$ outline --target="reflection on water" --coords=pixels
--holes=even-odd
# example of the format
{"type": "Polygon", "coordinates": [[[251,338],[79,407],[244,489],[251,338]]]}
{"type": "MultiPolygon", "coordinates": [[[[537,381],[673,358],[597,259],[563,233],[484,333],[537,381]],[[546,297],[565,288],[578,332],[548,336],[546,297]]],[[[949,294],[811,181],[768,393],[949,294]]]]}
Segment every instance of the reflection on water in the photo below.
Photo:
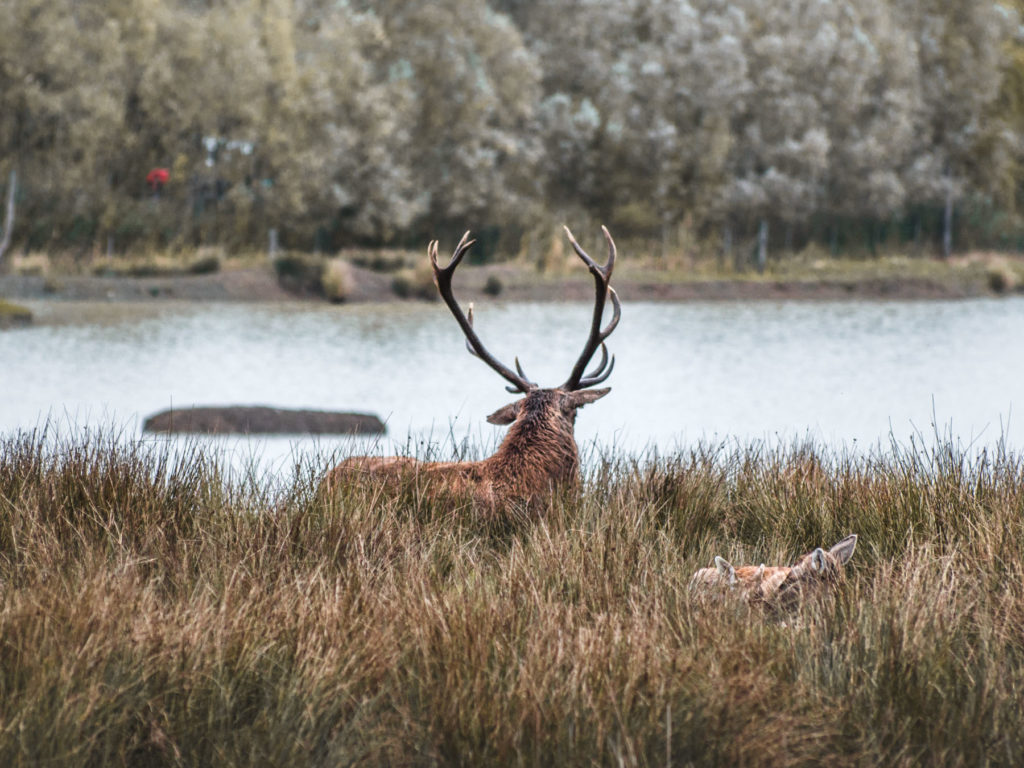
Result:
{"type": "MultiPolygon", "coordinates": [[[[991,445],[1004,433],[1012,447],[1024,447],[1024,429],[1009,416],[1024,401],[1024,299],[922,303],[626,303],[621,324],[608,343],[617,358],[610,395],[579,413],[578,441],[639,450],[651,445],[666,451],[702,440],[812,439],[846,449],[933,432],[933,418],[965,443],[991,445]]],[[[419,450],[422,443],[450,445],[466,440],[492,447],[504,431],[485,423],[485,416],[510,400],[499,377],[466,353],[459,329],[441,303],[335,306],[316,304],[161,304],[157,305],[45,303],[32,306],[42,322],[32,329],[0,333],[0,432],[34,428],[50,418],[60,425],[122,425],[137,432],[145,415],[171,406],[245,404],[373,411],[389,425],[386,450],[419,450]]],[[[489,349],[507,363],[518,354],[530,377],[546,386],[563,382],[585,339],[592,307],[587,304],[494,304],[478,308],[476,326],[489,349]]],[[[261,438],[255,450],[281,457],[295,452],[351,450],[345,438],[261,438]]]]}

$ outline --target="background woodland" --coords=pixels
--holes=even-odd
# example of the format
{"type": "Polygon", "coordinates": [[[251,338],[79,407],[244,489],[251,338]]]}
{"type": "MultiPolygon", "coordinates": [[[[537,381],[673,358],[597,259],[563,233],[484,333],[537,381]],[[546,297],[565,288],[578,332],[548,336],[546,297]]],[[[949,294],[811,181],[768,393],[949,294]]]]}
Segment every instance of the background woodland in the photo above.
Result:
{"type": "Polygon", "coordinates": [[[0,184],[17,170],[15,249],[64,249],[81,255],[216,245],[235,250],[265,247],[271,227],[287,249],[329,251],[351,246],[419,246],[429,237],[456,237],[469,227],[482,236],[477,259],[544,249],[562,224],[606,223],[618,236],[645,240],[654,254],[671,250],[740,253],[759,237],[782,254],[814,246],[836,254],[898,249],[919,253],[1024,247],[1020,171],[1024,148],[1024,47],[1019,0],[439,0],[435,2],[292,0],[4,0],[0,16],[0,184]],[[146,174],[166,167],[168,180],[154,189],[146,174]]]}

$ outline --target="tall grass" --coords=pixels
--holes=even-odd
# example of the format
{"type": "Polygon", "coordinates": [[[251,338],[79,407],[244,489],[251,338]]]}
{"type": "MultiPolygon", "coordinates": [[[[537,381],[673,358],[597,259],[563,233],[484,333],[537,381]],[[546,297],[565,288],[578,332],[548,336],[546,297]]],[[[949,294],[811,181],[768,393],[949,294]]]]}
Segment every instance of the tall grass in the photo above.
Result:
{"type": "Polygon", "coordinates": [[[542,518],[482,523],[467,507],[434,508],[412,483],[395,496],[375,487],[348,488],[330,502],[316,497],[317,461],[274,483],[233,480],[200,448],[176,453],[107,434],[68,438],[24,433],[0,439],[0,765],[624,764],[895,765],[1015,764],[1024,760],[1024,462],[1009,451],[970,456],[951,445],[898,447],[869,457],[848,457],[809,445],[785,449],[702,447],[668,456],[595,456],[588,462],[581,492],[559,495],[542,518]],[[837,593],[805,604],[779,622],[741,604],[704,601],[688,589],[689,576],[719,553],[734,562],[783,563],[854,531],[862,536],[846,580],[837,593]]]}

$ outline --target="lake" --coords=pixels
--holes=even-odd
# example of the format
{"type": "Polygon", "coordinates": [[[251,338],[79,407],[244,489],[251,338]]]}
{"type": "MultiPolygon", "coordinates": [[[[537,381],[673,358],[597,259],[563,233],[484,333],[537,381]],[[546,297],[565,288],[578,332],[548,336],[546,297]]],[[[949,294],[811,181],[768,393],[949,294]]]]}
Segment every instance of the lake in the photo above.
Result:
{"type": "MultiPolygon", "coordinates": [[[[1002,436],[1015,449],[1024,448],[1024,427],[1014,412],[1024,404],[1024,297],[947,302],[797,303],[624,303],[622,322],[608,343],[617,360],[608,397],[581,411],[576,428],[579,443],[640,451],[651,446],[663,451],[702,442],[794,441],[808,438],[834,448],[856,451],[922,434],[928,443],[937,430],[975,448],[994,445],[1002,436]]],[[[494,446],[504,431],[485,422],[485,416],[511,400],[499,376],[467,353],[458,327],[442,303],[394,303],[385,305],[109,303],[30,303],[39,323],[34,328],[0,333],[0,433],[35,429],[50,420],[63,433],[94,426],[139,434],[145,416],[170,406],[250,404],[375,412],[387,421],[389,434],[378,449],[419,452],[433,444],[443,456],[467,438],[475,445],[494,446]]],[[[476,327],[488,349],[509,365],[518,354],[529,377],[547,387],[565,380],[589,329],[591,304],[495,303],[477,306],[476,327]]],[[[296,453],[353,451],[352,438],[291,437],[212,441],[279,459],[296,453]]]]}

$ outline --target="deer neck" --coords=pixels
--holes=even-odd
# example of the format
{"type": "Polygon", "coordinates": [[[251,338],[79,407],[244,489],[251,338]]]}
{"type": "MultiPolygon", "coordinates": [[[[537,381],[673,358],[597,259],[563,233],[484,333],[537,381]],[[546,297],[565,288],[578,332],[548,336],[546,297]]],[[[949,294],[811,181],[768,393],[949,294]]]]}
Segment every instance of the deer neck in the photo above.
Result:
{"type": "Polygon", "coordinates": [[[557,414],[545,410],[534,413],[525,413],[511,425],[508,433],[496,452],[488,461],[500,472],[520,481],[538,482],[542,479],[553,481],[569,480],[575,476],[578,465],[578,454],[572,428],[557,414]]]}

